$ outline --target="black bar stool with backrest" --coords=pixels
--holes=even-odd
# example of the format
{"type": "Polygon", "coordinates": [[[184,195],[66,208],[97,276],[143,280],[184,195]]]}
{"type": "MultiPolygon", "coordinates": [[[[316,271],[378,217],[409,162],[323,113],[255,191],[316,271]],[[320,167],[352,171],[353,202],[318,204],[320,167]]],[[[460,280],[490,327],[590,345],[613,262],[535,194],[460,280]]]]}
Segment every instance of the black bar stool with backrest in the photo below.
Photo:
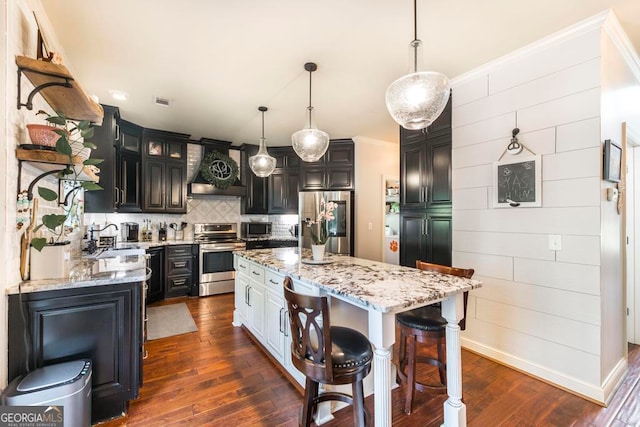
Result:
{"type": "MultiPolygon", "coordinates": [[[[447,321],[441,316],[441,309],[439,305],[431,305],[396,314],[396,322],[401,331],[399,355],[399,368],[397,373],[398,381],[405,384],[405,413],[410,414],[412,410],[412,403],[415,390],[421,391],[434,390],[441,393],[446,393],[446,327],[447,321]],[[428,384],[417,381],[416,376],[416,363],[427,363],[437,367],[439,372],[440,383],[434,384],[428,384]],[[416,343],[435,345],[437,349],[437,358],[417,355],[416,343]]],[[[429,263],[417,260],[416,267],[421,270],[430,271],[462,277],[470,279],[474,273],[474,269],[464,269],[429,263]]],[[[463,296],[464,306],[464,316],[459,325],[463,331],[467,325],[465,321],[467,308],[468,292],[464,292],[463,296]]]]}
{"type": "Polygon", "coordinates": [[[305,396],[299,425],[310,426],[313,415],[318,404],[325,401],[336,400],[353,405],[354,426],[365,426],[366,410],[364,405],[363,380],[370,371],[373,354],[372,347],[365,335],[353,329],[339,326],[331,326],[327,297],[322,297],[300,294],[294,291],[292,279],[288,275],[284,280],[284,292],[288,307],[292,339],[291,350],[293,365],[306,376],[305,396]],[[320,383],[332,385],[352,384],[352,396],[337,392],[318,393],[320,383]]]}

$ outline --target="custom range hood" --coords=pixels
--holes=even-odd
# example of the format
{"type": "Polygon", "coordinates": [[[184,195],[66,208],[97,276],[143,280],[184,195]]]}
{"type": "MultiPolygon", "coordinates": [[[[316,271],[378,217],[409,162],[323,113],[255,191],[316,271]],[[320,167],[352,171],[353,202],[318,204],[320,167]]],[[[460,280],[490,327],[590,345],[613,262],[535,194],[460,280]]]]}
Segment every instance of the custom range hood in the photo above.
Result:
{"type": "MultiPolygon", "coordinates": [[[[188,184],[187,188],[188,196],[196,197],[203,196],[227,196],[242,197],[246,196],[246,187],[242,185],[239,179],[240,173],[231,185],[226,188],[219,188],[212,184],[203,174],[201,168],[203,159],[208,158],[209,154],[213,152],[219,153],[226,157],[233,159],[239,169],[239,151],[237,150],[230,150],[231,142],[202,138],[198,143],[190,143],[188,153],[188,168],[187,172],[188,184]],[[234,156],[230,151],[237,152],[238,156],[234,156]],[[197,155],[199,151],[201,154],[198,162],[197,155]],[[195,147],[200,144],[201,148],[195,147]]],[[[216,179],[223,179],[229,165],[222,161],[210,167],[208,175],[216,179]]]]}

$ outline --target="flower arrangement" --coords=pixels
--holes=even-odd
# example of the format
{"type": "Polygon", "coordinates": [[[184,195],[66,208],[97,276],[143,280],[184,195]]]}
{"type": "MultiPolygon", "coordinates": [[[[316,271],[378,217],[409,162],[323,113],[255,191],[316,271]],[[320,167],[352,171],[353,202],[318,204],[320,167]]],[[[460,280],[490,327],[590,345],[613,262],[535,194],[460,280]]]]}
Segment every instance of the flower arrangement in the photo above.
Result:
{"type": "Polygon", "coordinates": [[[307,223],[310,228],[311,235],[314,245],[321,245],[325,244],[330,236],[328,231],[327,222],[335,219],[333,212],[336,208],[337,204],[331,201],[327,202],[323,199],[320,200],[320,211],[315,221],[308,221],[307,223]],[[313,225],[319,224],[319,230],[318,234],[315,233],[313,225]]]}

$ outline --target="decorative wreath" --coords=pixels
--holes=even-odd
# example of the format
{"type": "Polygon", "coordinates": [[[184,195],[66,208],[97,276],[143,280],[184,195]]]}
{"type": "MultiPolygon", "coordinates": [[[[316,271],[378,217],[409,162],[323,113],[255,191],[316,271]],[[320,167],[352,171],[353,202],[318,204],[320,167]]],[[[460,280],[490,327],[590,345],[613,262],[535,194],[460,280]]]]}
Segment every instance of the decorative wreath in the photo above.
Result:
{"type": "Polygon", "coordinates": [[[205,179],[211,184],[220,189],[225,189],[232,185],[236,181],[238,174],[238,165],[233,159],[228,156],[217,151],[212,151],[203,158],[200,167],[200,171],[205,179]]]}

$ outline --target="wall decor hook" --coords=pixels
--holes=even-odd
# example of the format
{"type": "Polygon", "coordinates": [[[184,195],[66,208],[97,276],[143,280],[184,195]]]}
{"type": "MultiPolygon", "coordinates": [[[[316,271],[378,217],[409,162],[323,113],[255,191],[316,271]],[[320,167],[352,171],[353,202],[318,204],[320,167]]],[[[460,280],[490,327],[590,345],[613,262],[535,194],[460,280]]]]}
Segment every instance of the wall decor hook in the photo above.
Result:
{"type": "Polygon", "coordinates": [[[519,143],[517,136],[520,132],[519,128],[514,128],[512,131],[512,137],[509,144],[507,148],[507,150],[511,155],[515,155],[519,154],[522,150],[523,148],[522,144],[519,143]]]}

